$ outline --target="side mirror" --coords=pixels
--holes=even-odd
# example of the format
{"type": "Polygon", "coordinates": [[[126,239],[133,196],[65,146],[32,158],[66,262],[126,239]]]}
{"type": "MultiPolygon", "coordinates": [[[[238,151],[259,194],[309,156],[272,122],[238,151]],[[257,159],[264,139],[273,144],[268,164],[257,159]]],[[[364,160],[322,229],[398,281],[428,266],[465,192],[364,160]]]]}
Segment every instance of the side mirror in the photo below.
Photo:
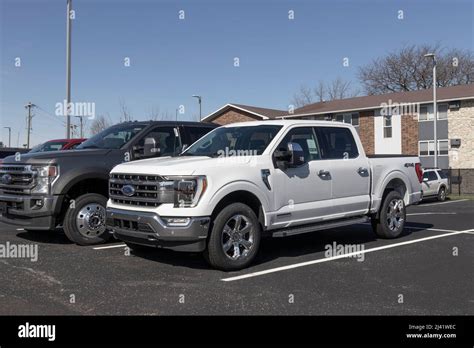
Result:
{"type": "Polygon", "coordinates": [[[289,144],[288,142],[288,150],[291,156],[289,166],[292,167],[297,167],[303,165],[306,161],[305,157],[304,156],[304,152],[300,144],[294,142],[290,142],[289,144]]]}
{"type": "Polygon", "coordinates": [[[158,147],[157,146],[156,141],[154,138],[150,137],[151,138],[145,138],[143,152],[143,157],[150,157],[159,156],[160,152],[160,148],[158,147]]]}
{"type": "Polygon", "coordinates": [[[426,176],[424,179],[423,177],[423,182],[428,182],[429,180],[426,176]]]}
{"type": "Polygon", "coordinates": [[[300,144],[294,142],[290,142],[287,146],[288,146],[287,151],[276,151],[275,156],[277,162],[277,166],[281,167],[285,169],[289,167],[297,167],[303,165],[306,161],[304,156],[304,152],[300,144]]]}

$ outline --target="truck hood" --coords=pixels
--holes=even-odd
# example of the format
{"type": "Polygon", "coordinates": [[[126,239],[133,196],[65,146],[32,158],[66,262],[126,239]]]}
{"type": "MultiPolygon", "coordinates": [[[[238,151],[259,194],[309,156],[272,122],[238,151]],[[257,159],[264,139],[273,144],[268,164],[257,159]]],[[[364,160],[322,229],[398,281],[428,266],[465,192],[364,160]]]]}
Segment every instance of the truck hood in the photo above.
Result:
{"type": "Polygon", "coordinates": [[[51,151],[47,152],[31,153],[22,154],[19,161],[15,160],[15,156],[8,156],[3,160],[3,164],[51,164],[60,163],[64,159],[76,158],[77,157],[90,158],[94,156],[96,157],[103,156],[107,155],[111,150],[107,149],[79,149],[77,150],[51,151]]]}
{"type": "Polygon", "coordinates": [[[170,157],[156,158],[123,163],[115,167],[112,171],[112,173],[130,173],[137,174],[160,175],[198,175],[205,174],[205,168],[214,167],[219,167],[226,168],[235,167],[236,164],[247,165],[253,160],[255,160],[255,156],[227,157],[212,158],[205,156],[183,156],[181,157],[170,157]]]}

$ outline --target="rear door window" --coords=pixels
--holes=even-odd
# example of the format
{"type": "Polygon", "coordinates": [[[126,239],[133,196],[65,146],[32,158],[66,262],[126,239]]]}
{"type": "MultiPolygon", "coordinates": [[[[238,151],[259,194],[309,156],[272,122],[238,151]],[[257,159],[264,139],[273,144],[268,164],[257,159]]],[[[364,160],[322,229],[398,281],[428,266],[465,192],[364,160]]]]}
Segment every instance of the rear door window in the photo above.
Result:
{"type": "Polygon", "coordinates": [[[355,158],[359,155],[357,146],[351,131],[347,128],[337,127],[315,127],[317,138],[320,146],[321,156],[322,159],[346,159],[355,158]]]}

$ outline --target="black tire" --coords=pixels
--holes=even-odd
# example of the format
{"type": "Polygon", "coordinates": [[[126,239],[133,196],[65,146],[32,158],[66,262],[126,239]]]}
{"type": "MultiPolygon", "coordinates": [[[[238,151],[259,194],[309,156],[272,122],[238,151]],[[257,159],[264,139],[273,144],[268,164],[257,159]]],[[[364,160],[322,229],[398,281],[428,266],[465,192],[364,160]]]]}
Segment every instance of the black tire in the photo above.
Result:
{"type": "Polygon", "coordinates": [[[234,203],[229,205],[219,212],[213,222],[210,234],[204,254],[205,258],[212,267],[226,271],[238,270],[249,266],[254,259],[258,251],[261,237],[261,228],[257,217],[252,209],[247,205],[240,203],[234,203]],[[235,241],[229,236],[229,231],[234,235],[235,241]],[[233,245],[226,251],[223,249],[230,244],[233,245]],[[240,220],[237,230],[234,228],[240,220]],[[233,259],[231,256],[241,255],[233,259]],[[231,229],[232,223],[234,227],[231,229]],[[239,250],[237,253],[236,248],[239,250]]]}
{"type": "Polygon", "coordinates": [[[372,217],[372,228],[378,237],[386,239],[391,239],[399,237],[403,232],[406,219],[406,211],[404,202],[402,197],[397,191],[390,191],[385,197],[381,205],[380,213],[378,219],[372,217]],[[395,212],[391,217],[390,214],[391,211],[395,212]],[[396,208],[392,203],[397,202],[396,208]]]}
{"type": "Polygon", "coordinates": [[[445,186],[441,186],[438,192],[437,199],[438,201],[442,201],[441,202],[446,200],[446,188],[445,186]]]}
{"type": "Polygon", "coordinates": [[[107,198],[102,195],[93,193],[89,193],[78,197],[72,206],[69,206],[64,217],[63,226],[64,231],[69,240],[79,245],[92,245],[104,243],[109,240],[112,236],[105,228],[106,219],[105,212],[107,198]],[[81,219],[81,215],[85,219],[90,218],[88,220],[84,220],[85,224],[81,225],[76,219],[81,219]],[[82,229],[79,228],[83,225],[82,229]]]}

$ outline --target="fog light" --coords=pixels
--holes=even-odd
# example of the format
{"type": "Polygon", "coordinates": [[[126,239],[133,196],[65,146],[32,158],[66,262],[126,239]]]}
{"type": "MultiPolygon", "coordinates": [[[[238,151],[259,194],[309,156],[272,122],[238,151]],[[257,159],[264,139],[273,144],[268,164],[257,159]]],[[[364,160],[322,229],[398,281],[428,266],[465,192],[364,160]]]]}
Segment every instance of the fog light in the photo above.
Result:
{"type": "Polygon", "coordinates": [[[40,207],[44,206],[43,205],[43,201],[42,199],[39,199],[35,200],[35,206],[40,207]]]}
{"type": "Polygon", "coordinates": [[[167,225],[168,226],[173,227],[186,226],[190,223],[191,219],[189,218],[163,218],[163,219],[167,225]]]}

